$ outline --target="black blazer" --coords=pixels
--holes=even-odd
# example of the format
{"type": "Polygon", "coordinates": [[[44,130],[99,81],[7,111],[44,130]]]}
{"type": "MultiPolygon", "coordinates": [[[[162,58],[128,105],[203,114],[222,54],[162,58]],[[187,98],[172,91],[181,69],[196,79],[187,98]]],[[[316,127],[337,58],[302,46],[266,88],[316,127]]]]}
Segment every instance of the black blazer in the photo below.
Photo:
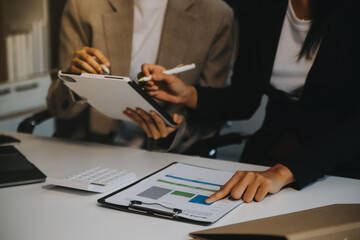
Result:
{"type": "Polygon", "coordinates": [[[248,1],[239,1],[239,49],[231,86],[223,89],[215,89],[198,87],[198,106],[197,117],[203,120],[224,120],[247,119],[256,111],[264,94],[268,95],[269,99],[264,124],[247,145],[244,153],[245,157],[244,161],[259,164],[273,164],[278,161],[290,168],[296,180],[297,186],[301,188],[326,174],[330,174],[360,178],[360,77],[359,73],[360,65],[360,46],[359,1],[338,1],[340,15],[336,21],[337,25],[326,32],[306,81],[302,97],[299,102],[292,102],[285,94],[270,87],[270,80],[288,0],[269,1],[265,0],[250,0],[248,1]],[[281,155],[276,159],[271,159],[271,154],[276,146],[281,146],[286,154],[281,155]]]}

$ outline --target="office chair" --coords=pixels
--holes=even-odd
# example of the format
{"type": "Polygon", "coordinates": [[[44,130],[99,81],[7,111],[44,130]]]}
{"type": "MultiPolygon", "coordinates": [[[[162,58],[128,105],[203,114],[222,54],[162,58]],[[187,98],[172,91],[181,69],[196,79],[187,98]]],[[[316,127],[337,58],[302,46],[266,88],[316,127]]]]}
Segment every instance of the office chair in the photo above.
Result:
{"type": "Polygon", "coordinates": [[[25,133],[32,134],[36,126],[49,119],[53,117],[52,116],[50,112],[46,109],[42,110],[29,117],[22,120],[19,125],[17,131],[21,133],[25,133]]]}
{"type": "MultiPolygon", "coordinates": [[[[49,119],[53,117],[49,111],[47,110],[49,109],[44,109],[40,111],[32,115],[33,116],[28,117],[21,121],[18,127],[17,131],[21,133],[25,133],[32,134],[36,126],[49,119]]],[[[50,71],[50,75],[51,81],[54,81],[56,78],[57,80],[57,75],[58,69],[53,69],[50,71]]]]}
{"type": "MultiPolygon", "coordinates": [[[[217,156],[218,148],[236,144],[241,144],[248,139],[252,135],[247,133],[241,132],[233,132],[221,134],[220,130],[216,135],[211,137],[200,140],[194,143],[184,154],[194,156],[198,156],[207,158],[211,158],[215,159],[217,156]]],[[[233,122],[229,121],[225,123],[223,128],[227,128],[231,127],[232,123],[233,122]]]]}

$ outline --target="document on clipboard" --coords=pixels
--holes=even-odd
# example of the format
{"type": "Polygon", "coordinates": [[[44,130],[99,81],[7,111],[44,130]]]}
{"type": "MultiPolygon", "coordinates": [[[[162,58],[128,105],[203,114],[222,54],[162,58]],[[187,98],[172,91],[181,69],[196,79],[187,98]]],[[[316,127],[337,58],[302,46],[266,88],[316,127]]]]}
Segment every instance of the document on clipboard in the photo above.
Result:
{"type": "Polygon", "coordinates": [[[130,121],[130,119],[122,113],[127,108],[135,109],[140,108],[147,112],[154,111],[162,117],[167,125],[172,126],[177,126],[170,115],[136,83],[127,77],[108,75],[104,75],[83,73],[82,74],[58,71],[58,76],[63,82],[68,87],[78,95],[83,100],[91,105],[101,113],[113,119],[124,120],[130,121]]]}
{"type": "Polygon", "coordinates": [[[131,185],[110,194],[98,200],[101,205],[120,210],[158,217],[162,217],[180,221],[203,225],[209,225],[217,221],[242,203],[242,200],[236,200],[226,197],[218,201],[209,204],[205,203],[205,199],[214,193],[233,176],[233,172],[212,169],[181,163],[176,162],[138,181],[131,185]]]}

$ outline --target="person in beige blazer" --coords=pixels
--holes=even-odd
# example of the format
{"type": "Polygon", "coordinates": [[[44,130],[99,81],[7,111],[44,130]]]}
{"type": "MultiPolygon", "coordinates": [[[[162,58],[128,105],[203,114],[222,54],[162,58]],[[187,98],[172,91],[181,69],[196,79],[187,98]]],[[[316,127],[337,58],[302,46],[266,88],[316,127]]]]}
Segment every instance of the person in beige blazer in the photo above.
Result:
{"type": "MultiPolygon", "coordinates": [[[[214,87],[224,87],[230,73],[234,42],[233,19],[233,13],[230,7],[221,0],[168,0],[166,8],[156,63],[170,69],[181,63],[196,63],[196,69],[179,74],[182,79],[187,79],[187,84],[214,87]]],[[[60,69],[68,70],[76,51],[87,46],[99,50],[111,62],[111,75],[129,76],[131,57],[134,10],[134,0],[68,0],[63,13],[60,34],[60,69]]],[[[122,129],[123,121],[108,118],[81,100],[58,79],[52,82],[48,92],[47,102],[50,112],[59,120],[56,135],[60,137],[114,144],[116,144],[116,137],[122,129]]],[[[148,149],[183,153],[197,140],[214,135],[221,128],[222,122],[198,123],[192,120],[190,112],[185,108],[171,104],[163,104],[169,113],[180,113],[183,120],[179,128],[172,134],[166,138],[155,140],[146,138],[146,134],[139,127],[138,137],[144,139],[144,144],[140,147],[148,149]]]]}

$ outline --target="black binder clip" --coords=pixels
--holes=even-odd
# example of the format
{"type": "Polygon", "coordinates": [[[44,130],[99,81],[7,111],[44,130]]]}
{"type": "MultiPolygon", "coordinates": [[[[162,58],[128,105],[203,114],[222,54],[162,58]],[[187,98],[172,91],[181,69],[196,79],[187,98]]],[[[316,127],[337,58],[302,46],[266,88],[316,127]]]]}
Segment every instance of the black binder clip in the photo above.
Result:
{"type": "Polygon", "coordinates": [[[174,208],[170,208],[158,203],[146,203],[141,201],[135,200],[131,200],[128,206],[129,211],[130,210],[139,212],[156,216],[168,218],[173,219],[178,214],[182,213],[181,209],[174,208]],[[161,207],[165,209],[166,210],[154,209],[148,206],[153,206],[156,205],[161,207]]]}

